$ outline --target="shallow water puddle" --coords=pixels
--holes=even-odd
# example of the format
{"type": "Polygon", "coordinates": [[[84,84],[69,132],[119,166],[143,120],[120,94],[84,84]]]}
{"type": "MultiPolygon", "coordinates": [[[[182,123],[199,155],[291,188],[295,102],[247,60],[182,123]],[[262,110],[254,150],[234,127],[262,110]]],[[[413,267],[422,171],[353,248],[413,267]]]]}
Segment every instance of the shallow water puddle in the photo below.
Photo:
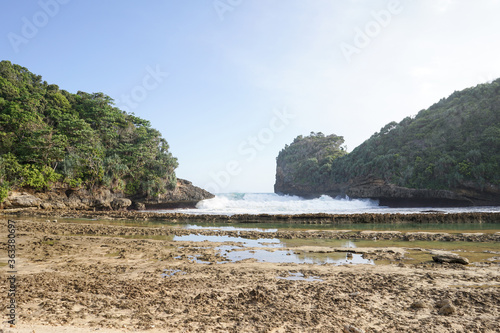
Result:
{"type": "Polygon", "coordinates": [[[190,234],[191,235],[178,236],[174,236],[173,241],[182,241],[203,242],[207,241],[210,242],[221,243],[228,242],[241,243],[245,247],[264,247],[277,248],[284,247],[284,244],[281,243],[279,239],[273,238],[267,238],[251,239],[239,237],[223,236],[208,236],[204,235],[190,234]]]}
{"type": "MultiPolygon", "coordinates": [[[[180,241],[226,243],[234,243],[230,245],[220,245],[215,248],[218,255],[224,259],[215,263],[221,264],[246,260],[254,260],[258,262],[281,263],[312,264],[332,264],[336,265],[357,264],[374,264],[373,260],[363,258],[363,255],[349,252],[316,253],[304,252],[298,252],[288,249],[282,249],[286,247],[279,239],[273,238],[269,238],[249,239],[240,237],[220,236],[209,236],[192,234],[183,236],[175,236],[173,241],[180,241]],[[239,245],[232,245],[235,243],[239,245]]],[[[200,259],[201,255],[189,255],[188,259],[200,264],[208,264],[211,263],[200,259]]],[[[349,248],[356,248],[355,244],[350,241],[343,241],[342,247],[349,248]]]]}
{"type": "Polygon", "coordinates": [[[369,259],[364,259],[361,254],[349,253],[344,253],[340,252],[336,253],[321,254],[311,253],[297,254],[289,250],[279,250],[275,251],[263,250],[236,250],[232,251],[221,251],[220,254],[226,258],[228,262],[236,262],[248,259],[254,259],[259,262],[280,263],[313,264],[332,264],[336,265],[357,264],[374,264],[373,260],[369,259]]]}
{"type": "Polygon", "coordinates": [[[257,228],[247,228],[243,227],[225,226],[208,226],[192,225],[188,224],[183,228],[190,230],[213,230],[234,231],[247,231],[266,232],[270,233],[272,232],[276,232],[279,230],[276,228],[267,229],[257,228]]]}
{"type": "Polygon", "coordinates": [[[275,278],[280,279],[296,281],[323,281],[322,279],[316,276],[310,276],[306,278],[303,273],[299,272],[293,273],[290,272],[288,277],[283,277],[279,276],[275,278]]]}

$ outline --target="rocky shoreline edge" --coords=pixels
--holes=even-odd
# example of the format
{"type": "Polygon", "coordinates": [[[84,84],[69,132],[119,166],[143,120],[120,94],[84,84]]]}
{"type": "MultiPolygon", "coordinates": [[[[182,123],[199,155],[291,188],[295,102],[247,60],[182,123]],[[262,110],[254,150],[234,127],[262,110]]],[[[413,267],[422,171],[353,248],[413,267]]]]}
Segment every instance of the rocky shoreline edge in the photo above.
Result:
{"type": "Polygon", "coordinates": [[[47,233],[54,235],[106,236],[136,236],[147,237],[170,236],[181,236],[195,234],[209,236],[220,236],[239,237],[256,239],[261,238],[296,239],[328,239],[351,240],[369,240],[416,241],[444,241],[449,242],[453,241],[468,242],[500,242],[500,231],[492,234],[484,233],[456,233],[434,232],[412,232],[390,231],[363,231],[341,230],[279,230],[274,232],[251,230],[226,230],[200,229],[196,230],[176,228],[127,226],[83,223],[56,223],[49,221],[48,222],[23,220],[16,221],[17,230],[23,232],[47,233]]]}
{"type": "Polygon", "coordinates": [[[0,216],[37,217],[44,218],[48,217],[69,218],[108,219],[116,219],[142,221],[163,221],[179,223],[211,223],[215,222],[228,223],[279,223],[302,224],[347,224],[406,223],[424,224],[429,223],[444,223],[448,224],[459,223],[500,223],[500,212],[479,212],[457,213],[427,212],[405,214],[401,213],[386,213],[382,214],[372,213],[348,214],[328,214],[324,213],[308,214],[283,214],[279,215],[265,214],[246,214],[224,215],[172,213],[162,213],[151,211],[104,211],[82,210],[46,210],[34,208],[24,208],[22,209],[8,209],[0,210],[0,216]]]}
{"type": "Polygon", "coordinates": [[[333,197],[348,197],[352,199],[368,199],[378,201],[381,206],[386,206],[391,208],[428,207],[463,207],[486,206],[496,206],[500,205],[500,186],[494,185],[490,185],[480,188],[472,183],[462,184],[461,188],[444,190],[424,189],[415,189],[398,186],[389,183],[381,179],[375,179],[370,177],[354,179],[346,183],[340,184],[323,184],[316,186],[294,184],[287,182],[284,172],[281,167],[277,167],[276,182],[274,186],[274,192],[278,194],[294,195],[309,199],[327,195],[333,197]]]}
{"type": "Polygon", "coordinates": [[[0,211],[32,210],[35,209],[49,211],[81,210],[116,211],[155,209],[190,208],[194,208],[199,201],[213,198],[216,196],[199,187],[195,186],[189,181],[182,179],[177,179],[176,187],[154,197],[134,195],[129,195],[122,189],[115,189],[103,187],[98,187],[93,189],[79,188],[70,188],[67,184],[57,183],[50,189],[43,191],[38,191],[28,188],[23,188],[10,191],[6,199],[0,203],[0,211]]]}
{"type": "MultiPolygon", "coordinates": [[[[146,331],[153,333],[167,332],[305,332],[450,332],[450,328],[463,332],[494,332],[500,314],[498,289],[500,280],[497,248],[500,234],[460,234],[409,232],[282,230],[273,233],[248,230],[188,229],[136,224],[127,226],[124,221],[74,221],[10,216],[1,218],[15,220],[19,253],[16,301],[19,312],[19,321],[15,329],[2,322],[0,331],[30,333],[88,332],[92,330],[107,333],[146,331]],[[359,253],[378,264],[336,264],[259,262],[254,259],[222,263],[218,247],[223,243],[176,240],[173,236],[187,234],[222,235],[249,238],[280,238],[289,250],[300,256],[321,256],[335,252],[359,253]],[[442,243],[417,244],[413,240],[489,242],[486,248],[480,243],[471,243],[466,250],[454,251],[471,260],[470,264],[438,262],[442,243]],[[377,236],[380,242],[371,242],[375,247],[344,248],[311,245],[308,238],[372,239],[377,236]],[[387,247],[397,239],[407,240],[402,247],[387,247]],[[304,238],[294,244],[293,238],[304,238]]],[[[7,223],[1,223],[0,234],[7,240],[7,223]]],[[[249,250],[269,250],[263,242],[261,248],[243,248],[249,250]]],[[[7,295],[8,285],[3,284],[0,291],[7,295]]]]}

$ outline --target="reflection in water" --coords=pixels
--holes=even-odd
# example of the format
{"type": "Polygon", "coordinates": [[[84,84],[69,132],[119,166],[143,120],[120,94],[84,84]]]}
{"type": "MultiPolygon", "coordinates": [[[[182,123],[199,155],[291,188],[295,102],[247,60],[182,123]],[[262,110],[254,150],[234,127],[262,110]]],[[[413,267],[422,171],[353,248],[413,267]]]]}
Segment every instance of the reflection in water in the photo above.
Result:
{"type": "MultiPolygon", "coordinates": [[[[252,259],[258,262],[281,263],[312,264],[332,264],[336,265],[357,264],[374,264],[373,260],[369,259],[365,259],[362,255],[350,252],[316,253],[305,252],[297,253],[291,250],[285,250],[285,245],[279,239],[273,238],[248,239],[240,237],[220,236],[209,236],[192,234],[183,236],[174,236],[174,241],[210,242],[221,243],[237,243],[237,245],[220,245],[215,248],[220,256],[225,259],[222,261],[218,261],[219,264],[252,259]],[[252,248],[247,250],[244,248],[252,248]]],[[[350,241],[343,241],[342,247],[349,248],[356,248],[355,244],[350,241]]],[[[194,262],[208,264],[209,262],[200,260],[198,256],[195,255],[188,258],[194,262]]]]}
{"type": "Polygon", "coordinates": [[[362,255],[353,253],[342,253],[337,252],[325,254],[306,253],[302,254],[297,254],[289,250],[286,251],[282,250],[273,251],[263,250],[246,250],[240,251],[236,250],[230,251],[219,248],[220,254],[230,262],[236,262],[248,259],[254,259],[259,262],[280,263],[313,264],[332,264],[336,265],[357,264],[374,264],[373,260],[369,259],[364,259],[362,255]]]}
{"type": "Polygon", "coordinates": [[[242,246],[247,247],[282,247],[284,246],[279,239],[273,238],[267,238],[251,239],[239,237],[223,236],[212,235],[212,236],[199,235],[195,234],[189,234],[191,235],[178,236],[174,236],[173,241],[183,241],[202,242],[206,241],[211,242],[230,242],[241,243],[242,246]]]}
{"type": "Polygon", "coordinates": [[[277,279],[291,280],[296,281],[323,281],[323,280],[316,276],[310,276],[306,278],[303,273],[299,272],[295,272],[297,273],[289,273],[289,275],[288,277],[284,277],[278,276],[277,279]]]}
{"type": "Polygon", "coordinates": [[[279,230],[275,228],[266,229],[258,228],[247,228],[243,227],[227,226],[204,226],[187,224],[184,228],[190,230],[202,230],[204,229],[209,230],[213,230],[234,231],[246,231],[267,232],[276,232],[279,230]]]}

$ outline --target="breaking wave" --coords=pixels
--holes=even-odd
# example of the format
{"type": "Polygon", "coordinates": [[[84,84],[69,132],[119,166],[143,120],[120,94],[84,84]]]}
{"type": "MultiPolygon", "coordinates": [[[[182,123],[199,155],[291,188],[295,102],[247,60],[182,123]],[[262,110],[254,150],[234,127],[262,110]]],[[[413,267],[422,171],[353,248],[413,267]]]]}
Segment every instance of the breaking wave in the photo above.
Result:
{"type": "Polygon", "coordinates": [[[339,214],[376,213],[426,213],[435,212],[450,213],[473,212],[500,212],[500,207],[473,207],[451,208],[390,208],[379,205],[378,201],[367,199],[334,198],[324,195],[316,199],[305,199],[295,196],[283,196],[272,193],[229,193],[227,194],[218,194],[215,198],[201,201],[197,205],[195,209],[186,209],[162,210],[157,212],[166,212],[170,213],[175,212],[198,215],[201,214],[224,215],[247,214],[307,214],[316,213],[339,214]]]}
{"type": "Polygon", "coordinates": [[[292,214],[319,213],[334,213],[338,214],[347,213],[354,213],[376,208],[378,207],[378,202],[366,199],[366,200],[335,199],[325,195],[315,199],[305,199],[295,196],[282,196],[272,193],[264,193],[260,194],[252,193],[231,193],[229,194],[218,194],[215,198],[206,200],[199,202],[195,211],[189,213],[206,214],[292,214]]]}

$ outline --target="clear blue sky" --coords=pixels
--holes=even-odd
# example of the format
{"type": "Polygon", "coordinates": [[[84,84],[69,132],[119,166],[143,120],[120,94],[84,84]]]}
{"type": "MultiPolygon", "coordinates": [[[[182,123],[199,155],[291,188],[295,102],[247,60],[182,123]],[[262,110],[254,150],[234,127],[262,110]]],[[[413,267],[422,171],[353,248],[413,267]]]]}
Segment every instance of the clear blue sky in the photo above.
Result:
{"type": "Polygon", "coordinates": [[[179,159],[178,176],[215,192],[273,192],[276,154],[299,134],[306,135],[313,131],[344,136],[349,152],[390,121],[398,121],[423,109],[458,90],[500,77],[500,1],[408,0],[214,0],[171,1],[91,0],[43,0],[39,1],[2,1],[0,13],[0,58],[23,66],[69,92],[102,92],[115,99],[116,105],[150,121],[169,143],[173,154],[179,159]]]}

